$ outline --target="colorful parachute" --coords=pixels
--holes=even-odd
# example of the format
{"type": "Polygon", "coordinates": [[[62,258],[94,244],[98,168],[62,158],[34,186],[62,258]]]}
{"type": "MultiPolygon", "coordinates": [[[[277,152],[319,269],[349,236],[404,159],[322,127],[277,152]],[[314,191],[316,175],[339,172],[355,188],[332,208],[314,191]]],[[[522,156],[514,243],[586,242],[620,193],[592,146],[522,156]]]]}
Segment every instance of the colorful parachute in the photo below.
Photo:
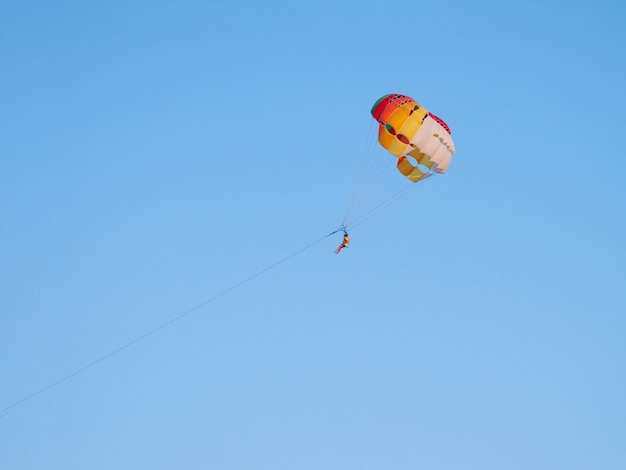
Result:
{"type": "Polygon", "coordinates": [[[390,94],[382,97],[372,107],[371,114],[379,123],[378,141],[383,147],[398,158],[397,167],[400,172],[413,182],[421,181],[434,173],[444,173],[448,168],[455,150],[450,130],[446,123],[441,119],[429,112],[410,97],[398,94],[390,94]]]}

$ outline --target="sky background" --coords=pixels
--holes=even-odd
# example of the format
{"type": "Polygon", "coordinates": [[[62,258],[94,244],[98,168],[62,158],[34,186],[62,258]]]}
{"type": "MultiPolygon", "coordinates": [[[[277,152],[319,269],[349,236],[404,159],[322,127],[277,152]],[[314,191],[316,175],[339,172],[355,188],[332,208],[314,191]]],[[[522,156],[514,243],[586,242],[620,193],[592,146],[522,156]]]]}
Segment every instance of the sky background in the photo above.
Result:
{"type": "MultiPolygon", "coordinates": [[[[166,1],[52,2],[3,1],[0,11],[0,410],[0,465],[1,469],[262,469],[620,470],[626,468],[626,157],[621,144],[626,124],[626,6],[620,1],[363,1],[166,1]],[[341,234],[325,237],[342,223],[363,151],[375,131],[369,110],[386,93],[405,93],[448,122],[458,151],[447,174],[432,178],[351,231],[351,247],[334,256],[341,234]],[[85,367],[183,314],[179,320],[83,371],[85,367]],[[34,394],[77,371],[81,372],[29,399],[34,394]]],[[[375,146],[370,151],[380,160],[394,158],[375,146]]]]}

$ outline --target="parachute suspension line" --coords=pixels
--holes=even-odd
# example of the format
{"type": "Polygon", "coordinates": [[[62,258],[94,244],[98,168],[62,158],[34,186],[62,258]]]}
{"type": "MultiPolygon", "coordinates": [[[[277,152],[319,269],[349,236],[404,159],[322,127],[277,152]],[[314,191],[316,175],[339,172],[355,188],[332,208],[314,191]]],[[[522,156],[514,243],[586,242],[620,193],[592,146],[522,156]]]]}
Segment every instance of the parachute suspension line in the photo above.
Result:
{"type": "Polygon", "coordinates": [[[385,188],[391,186],[384,180],[389,178],[393,181],[404,183],[401,179],[397,180],[393,177],[398,175],[389,176],[392,172],[389,169],[397,160],[386,155],[381,156],[375,155],[374,147],[377,140],[375,129],[378,124],[376,121],[371,121],[365,147],[361,157],[343,224],[346,227],[352,226],[354,219],[359,217],[362,213],[369,213],[372,209],[381,199],[381,188],[385,188]]]}
{"type": "Polygon", "coordinates": [[[376,208],[375,201],[378,190],[385,185],[384,177],[388,174],[391,165],[394,159],[389,158],[385,163],[385,165],[381,168],[370,179],[370,183],[363,189],[360,197],[354,206],[353,210],[353,214],[349,222],[351,226],[355,224],[352,221],[354,217],[360,213],[364,213],[366,214],[373,210],[371,207],[373,204],[376,208]]]}
{"type": "Polygon", "coordinates": [[[246,278],[206,300],[153,328],[140,335],[115,349],[95,359],[81,367],[66,375],[61,377],[36,391],[12,403],[0,410],[0,419],[7,415],[9,411],[25,402],[30,400],[61,384],[104,361],[164,329],[194,312],[224,296],[234,290],[250,282],[256,278],[300,254],[334,234],[345,229],[344,224],[340,228],[329,234],[324,236],[283,258],[246,278]]]}
{"type": "Polygon", "coordinates": [[[339,231],[348,227],[353,227],[365,221],[407,194],[414,189],[417,183],[412,183],[391,169],[395,167],[397,159],[387,154],[378,156],[374,150],[377,139],[375,128],[379,125],[376,121],[372,119],[364,150],[361,157],[342,227],[339,231]]]}
{"type": "Polygon", "coordinates": [[[375,122],[371,121],[369,127],[367,134],[366,142],[363,150],[361,156],[356,175],[353,184],[342,226],[348,226],[355,211],[355,206],[358,206],[359,196],[361,190],[361,186],[366,179],[365,175],[371,165],[371,157],[374,140],[374,132],[375,122]]]}
{"type": "MultiPolygon", "coordinates": [[[[412,185],[405,188],[399,191],[394,195],[390,197],[376,206],[368,212],[351,224],[352,227],[356,227],[377,214],[387,207],[391,205],[417,188],[418,183],[413,183],[412,185]]],[[[421,181],[422,185],[425,181],[421,181]]]]}

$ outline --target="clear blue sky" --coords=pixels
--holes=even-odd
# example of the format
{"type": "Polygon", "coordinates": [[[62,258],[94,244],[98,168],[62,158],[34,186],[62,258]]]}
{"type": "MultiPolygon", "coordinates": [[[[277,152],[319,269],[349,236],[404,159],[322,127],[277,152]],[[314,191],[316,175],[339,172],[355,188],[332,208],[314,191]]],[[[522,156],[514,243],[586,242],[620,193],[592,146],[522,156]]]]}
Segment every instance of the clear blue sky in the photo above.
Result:
{"type": "Polygon", "coordinates": [[[626,468],[626,161],[622,143],[626,123],[626,6],[617,1],[467,1],[412,2],[176,1],[44,2],[4,1],[0,17],[0,409],[11,407],[0,419],[0,467],[4,469],[262,469],[620,470],[626,468]],[[351,247],[335,257],[339,234],[318,241],[341,224],[363,148],[373,132],[369,107],[382,95],[394,92],[408,94],[449,123],[458,150],[448,173],[430,180],[352,231],[351,247]],[[208,300],[212,301],[158,332],[16,406],[11,406],[208,300]]]}

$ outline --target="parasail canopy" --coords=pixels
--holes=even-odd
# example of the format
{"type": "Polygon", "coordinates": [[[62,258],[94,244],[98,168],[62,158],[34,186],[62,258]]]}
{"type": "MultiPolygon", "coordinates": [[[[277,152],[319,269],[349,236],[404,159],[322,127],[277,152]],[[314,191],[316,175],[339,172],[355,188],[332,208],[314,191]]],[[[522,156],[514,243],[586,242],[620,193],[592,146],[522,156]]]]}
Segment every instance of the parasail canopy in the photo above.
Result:
{"type": "Polygon", "coordinates": [[[388,94],[379,99],[371,109],[371,114],[379,124],[378,135],[378,141],[384,148],[398,158],[397,167],[400,172],[413,182],[418,182],[435,173],[444,173],[448,168],[455,150],[449,127],[444,121],[427,110],[410,97],[399,94],[388,94]]]}

